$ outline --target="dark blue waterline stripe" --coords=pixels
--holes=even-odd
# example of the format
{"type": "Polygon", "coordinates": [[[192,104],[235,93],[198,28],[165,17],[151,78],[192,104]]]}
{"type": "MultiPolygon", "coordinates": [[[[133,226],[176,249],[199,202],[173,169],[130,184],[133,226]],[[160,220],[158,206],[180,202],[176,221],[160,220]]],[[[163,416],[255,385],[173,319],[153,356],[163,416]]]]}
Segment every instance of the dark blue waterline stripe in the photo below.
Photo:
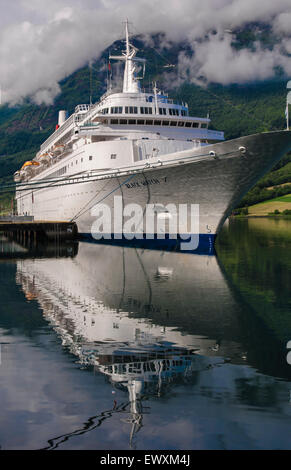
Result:
{"type": "Polygon", "coordinates": [[[78,235],[81,240],[92,243],[119,246],[141,248],[154,250],[173,251],[184,253],[204,255],[209,255],[211,256],[216,254],[214,245],[215,243],[216,234],[199,234],[199,243],[196,249],[187,249],[186,243],[190,241],[190,237],[187,239],[183,239],[179,236],[175,239],[169,238],[169,235],[165,235],[165,239],[158,239],[156,234],[153,239],[146,238],[129,240],[122,234],[118,239],[114,238],[114,234],[108,235],[108,238],[103,238],[99,240],[94,239],[91,233],[79,233],[78,235]],[[181,243],[183,243],[183,250],[181,247],[181,243]]]}

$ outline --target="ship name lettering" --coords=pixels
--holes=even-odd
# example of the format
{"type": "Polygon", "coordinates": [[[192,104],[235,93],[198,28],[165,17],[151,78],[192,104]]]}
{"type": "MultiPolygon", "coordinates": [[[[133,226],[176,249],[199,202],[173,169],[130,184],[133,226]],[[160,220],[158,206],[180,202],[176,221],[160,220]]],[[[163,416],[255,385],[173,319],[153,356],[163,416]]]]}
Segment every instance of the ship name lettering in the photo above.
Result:
{"type": "MultiPolygon", "coordinates": [[[[126,183],[125,186],[130,189],[133,188],[147,186],[161,183],[159,179],[155,178],[150,178],[152,179],[146,179],[141,181],[137,181],[129,183],[126,183]]],[[[164,179],[163,177],[164,182],[167,182],[167,177],[165,177],[164,179]]]]}

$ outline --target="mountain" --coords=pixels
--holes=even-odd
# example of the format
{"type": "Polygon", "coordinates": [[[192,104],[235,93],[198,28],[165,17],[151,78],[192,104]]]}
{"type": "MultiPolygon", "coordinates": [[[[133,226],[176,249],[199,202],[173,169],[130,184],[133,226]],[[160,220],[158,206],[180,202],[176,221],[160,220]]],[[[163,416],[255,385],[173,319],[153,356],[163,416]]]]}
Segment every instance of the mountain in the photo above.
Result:
{"type": "MultiPolygon", "coordinates": [[[[181,82],[177,74],[177,58],[180,52],[191,54],[187,44],[172,44],[163,49],[159,46],[162,38],[160,34],[152,38],[153,47],[149,47],[139,37],[135,38],[135,44],[138,48],[140,55],[147,58],[146,72],[143,83],[149,86],[155,79],[160,88],[168,90],[171,97],[188,103],[190,115],[205,116],[209,113],[211,120],[211,127],[220,130],[224,130],[227,139],[263,131],[281,129],[285,127],[286,79],[279,76],[275,80],[248,84],[223,86],[216,83],[201,87],[195,84],[185,82],[178,86],[174,85],[181,82]],[[168,89],[168,83],[172,83],[172,90],[168,89]]],[[[89,103],[91,93],[93,103],[104,93],[107,76],[107,66],[108,48],[98,61],[89,66],[83,67],[64,79],[60,84],[61,92],[56,98],[53,105],[37,105],[28,100],[16,107],[0,106],[0,183],[11,182],[13,173],[27,160],[33,158],[40,145],[53,131],[57,122],[58,111],[66,108],[71,114],[78,103],[89,103]]],[[[291,182],[291,155],[286,155],[278,165],[254,187],[243,200],[240,206],[248,205],[272,197],[272,192],[265,190],[266,187],[291,182]]],[[[241,41],[247,41],[251,44],[252,36],[243,32],[238,32],[235,47],[241,48],[241,41]]],[[[10,203],[13,193],[0,194],[0,206],[10,207],[10,203]]],[[[119,64],[113,65],[113,84],[120,82],[121,76],[119,64]]],[[[111,54],[123,48],[123,44],[119,40],[110,47],[111,54]]],[[[284,193],[284,185],[280,191],[284,193]]]]}

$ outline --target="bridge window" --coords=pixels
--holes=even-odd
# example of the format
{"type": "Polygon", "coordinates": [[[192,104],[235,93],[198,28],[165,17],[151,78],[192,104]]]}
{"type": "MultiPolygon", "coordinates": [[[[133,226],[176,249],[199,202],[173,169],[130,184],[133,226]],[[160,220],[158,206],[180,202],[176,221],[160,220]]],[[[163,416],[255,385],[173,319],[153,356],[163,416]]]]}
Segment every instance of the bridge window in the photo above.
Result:
{"type": "Polygon", "coordinates": [[[178,117],[179,113],[179,110],[175,108],[169,108],[169,114],[172,115],[177,115],[178,117]]]}
{"type": "Polygon", "coordinates": [[[152,114],[152,108],[150,107],[141,107],[140,109],[140,113],[143,114],[152,114]]]}
{"type": "Polygon", "coordinates": [[[122,114],[122,107],[111,107],[111,113],[114,114],[122,114]]]}
{"type": "Polygon", "coordinates": [[[137,107],[129,106],[131,107],[126,106],[125,109],[125,113],[128,114],[137,114],[138,110],[138,108],[137,107]]]}

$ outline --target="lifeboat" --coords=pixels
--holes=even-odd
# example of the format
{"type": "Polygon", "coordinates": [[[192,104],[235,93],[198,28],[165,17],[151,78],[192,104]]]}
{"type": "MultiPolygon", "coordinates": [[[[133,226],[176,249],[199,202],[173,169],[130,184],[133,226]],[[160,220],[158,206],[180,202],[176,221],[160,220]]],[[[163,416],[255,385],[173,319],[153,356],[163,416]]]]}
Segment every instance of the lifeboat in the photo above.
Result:
{"type": "Polygon", "coordinates": [[[39,157],[40,164],[48,164],[50,163],[52,159],[52,155],[48,153],[43,153],[45,154],[41,154],[39,157]]]}
{"type": "Polygon", "coordinates": [[[40,163],[34,160],[32,161],[27,161],[22,165],[21,170],[22,170],[29,167],[39,166],[40,164],[40,163]]]}
{"type": "Polygon", "coordinates": [[[14,174],[14,181],[16,182],[20,182],[22,178],[21,175],[20,171],[16,171],[14,174]]]}
{"type": "Polygon", "coordinates": [[[65,145],[63,144],[58,144],[60,145],[55,145],[53,148],[52,153],[57,156],[61,155],[61,154],[63,151],[65,147],[65,145]]]}
{"type": "Polygon", "coordinates": [[[32,160],[34,161],[26,161],[22,166],[20,172],[20,176],[30,176],[35,168],[39,166],[40,164],[39,162],[32,160]]]}

